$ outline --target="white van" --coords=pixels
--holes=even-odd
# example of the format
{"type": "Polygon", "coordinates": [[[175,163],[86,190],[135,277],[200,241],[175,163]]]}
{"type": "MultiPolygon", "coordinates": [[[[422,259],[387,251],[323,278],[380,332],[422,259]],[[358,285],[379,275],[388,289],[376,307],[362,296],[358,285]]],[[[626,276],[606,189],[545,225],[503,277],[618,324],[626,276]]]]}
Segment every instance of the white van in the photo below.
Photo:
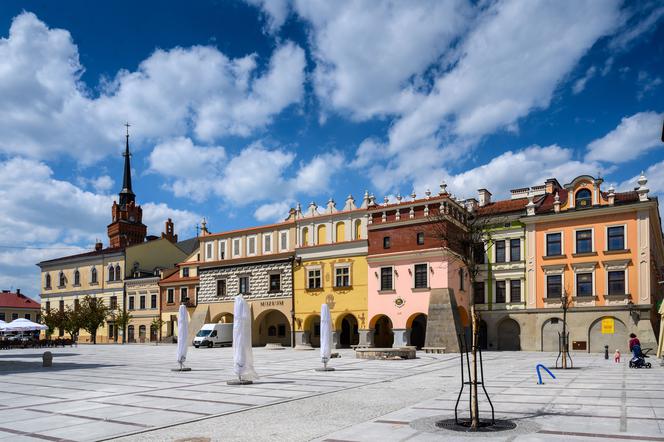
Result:
{"type": "Polygon", "coordinates": [[[216,345],[220,346],[227,345],[232,345],[233,329],[233,324],[221,323],[217,323],[215,324],[204,324],[197,334],[193,341],[194,347],[199,348],[200,346],[212,348],[216,345]]]}

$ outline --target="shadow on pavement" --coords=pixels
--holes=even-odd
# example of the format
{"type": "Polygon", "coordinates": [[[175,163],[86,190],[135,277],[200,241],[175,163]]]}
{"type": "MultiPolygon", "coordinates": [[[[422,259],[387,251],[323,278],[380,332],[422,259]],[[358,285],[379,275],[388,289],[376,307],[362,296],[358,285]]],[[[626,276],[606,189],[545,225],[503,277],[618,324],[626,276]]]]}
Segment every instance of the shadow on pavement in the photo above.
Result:
{"type": "Polygon", "coordinates": [[[123,366],[119,364],[94,364],[78,363],[58,362],[55,357],[51,367],[43,367],[41,361],[0,361],[0,375],[23,373],[32,373],[36,372],[45,373],[59,371],[101,368],[123,366]]]}

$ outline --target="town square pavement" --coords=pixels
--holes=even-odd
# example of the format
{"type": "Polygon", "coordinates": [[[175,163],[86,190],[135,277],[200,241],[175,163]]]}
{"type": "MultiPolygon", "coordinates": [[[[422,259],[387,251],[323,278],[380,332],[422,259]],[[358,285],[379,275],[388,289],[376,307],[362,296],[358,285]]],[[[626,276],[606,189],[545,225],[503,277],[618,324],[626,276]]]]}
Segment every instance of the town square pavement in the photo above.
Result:
{"type": "MultiPolygon", "coordinates": [[[[254,349],[255,365],[260,377],[252,386],[227,386],[226,381],[232,378],[232,349],[190,349],[187,363],[192,372],[173,372],[176,348],[172,345],[83,345],[74,348],[54,349],[53,368],[41,367],[41,350],[12,350],[0,352],[0,440],[15,441],[162,440],[203,442],[208,440],[381,441],[467,440],[477,436],[437,428],[435,421],[452,418],[460,381],[459,355],[435,355],[418,353],[418,359],[369,361],[356,359],[352,350],[339,350],[341,357],[330,362],[336,371],[322,372],[313,370],[320,365],[317,351],[254,349]]],[[[653,369],[636,370],[604,359],[602,355],[574,354],[574,370],[553,370],[556,380],[545,376],[543,385],[537,385],[536,364],[554,365],[555,353],[487,352],[483,354],[486,385],[498,419],[507,419],[517,424],[516,430],[479,436],[495,440],[639,440],[664,441],[664,369],[652,358],[653,369]]],[[[487,401],[480,402],[485,417],[491,416],[487,401]]],[[[466,413],[468,403],[462,402],[462,413],[466,413]]]]}

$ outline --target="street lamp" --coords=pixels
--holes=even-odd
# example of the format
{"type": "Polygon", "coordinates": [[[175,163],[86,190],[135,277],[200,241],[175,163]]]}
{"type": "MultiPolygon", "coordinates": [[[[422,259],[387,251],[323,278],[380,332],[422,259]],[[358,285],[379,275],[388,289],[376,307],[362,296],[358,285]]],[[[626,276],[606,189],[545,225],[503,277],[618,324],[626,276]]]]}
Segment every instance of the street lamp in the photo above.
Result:
{"type": "MultiPolygon", "coordinates": [[[[562,334],[559,338],[559,359],[562,355],[562,368],[567,370],[567,360],[569,351],[568,344],[568,335],[566,327],[566,322],[567,312],[569,305],[570,300],[569,299],[566,291],[563,290],[561,294],[561,304],[563,311],[563,327],[562,334]]],[[[572,361],[570,357],[570,364],[572,361]]],[[[556,365],[557,367],[557,360],[556,365]]]]}

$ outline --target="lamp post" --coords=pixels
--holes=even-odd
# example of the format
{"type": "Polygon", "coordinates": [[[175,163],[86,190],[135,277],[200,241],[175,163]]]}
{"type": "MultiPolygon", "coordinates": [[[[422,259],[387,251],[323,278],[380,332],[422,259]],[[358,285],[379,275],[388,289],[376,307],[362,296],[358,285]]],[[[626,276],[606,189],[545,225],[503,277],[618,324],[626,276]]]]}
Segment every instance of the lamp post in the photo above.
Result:
{"type": "Polygon", "coordinates": [[[565,369],[567,368],[567,354],[568,348],[567,339],[566,324],[566,320],[568,305],[567,293],[564,290],[561,295],[561,300],[563,312],[563,321],[562,344],[562,368],[565,369]]]}

